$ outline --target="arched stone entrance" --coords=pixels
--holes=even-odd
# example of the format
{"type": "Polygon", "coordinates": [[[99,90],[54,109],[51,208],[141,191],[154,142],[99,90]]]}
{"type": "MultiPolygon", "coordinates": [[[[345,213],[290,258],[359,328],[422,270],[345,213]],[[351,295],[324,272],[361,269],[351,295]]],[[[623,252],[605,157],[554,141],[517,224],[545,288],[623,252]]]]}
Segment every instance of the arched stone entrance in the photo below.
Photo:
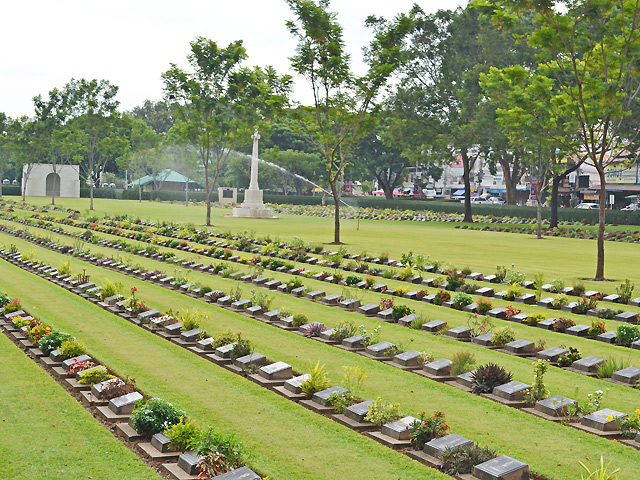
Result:
{"type": "Polygon", "coordinates": [[[56,173],[49,173],[46,178],[46,197],[60,197],[60,176],[56,173]]]}

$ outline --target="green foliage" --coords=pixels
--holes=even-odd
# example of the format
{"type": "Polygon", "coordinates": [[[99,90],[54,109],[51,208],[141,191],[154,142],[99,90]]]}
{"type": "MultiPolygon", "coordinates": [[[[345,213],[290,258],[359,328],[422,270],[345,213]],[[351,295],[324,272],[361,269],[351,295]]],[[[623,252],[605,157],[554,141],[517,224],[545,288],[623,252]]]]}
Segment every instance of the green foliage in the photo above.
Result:
{"type": "Polygon", "coordinates": [[[512,380],[512,373],[507,371],[502,367],[493,363],[479,366],[473,373],[471,377],[472,383],[472,391],[477,394],[484,393],[491,393],[495,387],[508,383],[512,380]]]}
{"type": "Polygon", "coordinates": [[[351,392],[333,392],[329,397],[329,402],[333,407],[336,414],[343,414],[347,408],[353,405],[360,400],[351,392]]]}
{"type": "Polygon", "coordinates": [[[164,433],[171,442],[172,449],[180,451],[191,450],[195,448],[202,433],[201,429],[194,420],[181,416],[179,422],[165,428],[164,433]]]}
{"type": "Polygon", "coordinates": [[[451,373],[454,377],[473,370],[476,361],[475,356],[471,351],[457,351],[452,357],[451,373]]]}
{"type": "Polygon", "coordinates": [[[106,298],[108,298],[122,293],[123,289],[123,286],[121,282],[113,282],[109,279],[105,279],[101,285],[100,296],[102,302],[104,302],[106,298]]]}
{"type": "Polygon", "coordinates": [[[180,321],[182,325],[181,330],[184,332],[196,329],[201,327],[202,323],[203,315],[198,310],[194,309],[193,310],[185,309],[180,317],[180,321]]]}
{"type": "Polygon", "coordinates": [[[518,297],[522,295],[524,291],[523,287],[516,283],[510,283],[507,287],[506,294],[504,298],[506,300],[511,300],[511,301],[518,297]]]}
{"type": "Polygon", "coordinates": [[[533,405],[538,401],[547,397],[549,393],[544,382],[544,375],[548,368],[548,361],[540,359],[534,363],[534,381],[532,387],[529,392],[525,393],[525,397],[528,405],[533,405]]]}
{"type": "Polygon", "coordinates": [[[630,279],[625,279],[625,281],[618,287],[616,289],[617,294],[620,295],[620,299],[622,303],[628,303],[631,299],[634,288],[634,284],[630,279]]]}
{"type": "Polygon", "coordinates": [[[551,283],[551,287],[550,291],[556,293],[561,293],[562,291],[565,287],[565,283],[564,279],[560,278],[558,279],[554,279],[551,283]]]}
{"type": "Polygon", "coordinates": [[[602,455],[600,458],[600,465],[596,467],[596,469],[592,470],[588,467],[581,461],[579,462],[586,472],[587,473],[581,473],[581,480],[617,480],[617,475],[615,474],[621,470],[617,468],[610,472],[608,471],[609,465],[604,466],[604,461],[602,455]]]}
{"type": "Polygon", "coordinates": [[[238,333],[232,349],[230,352],[230,356],[232,360],[246,356],[251,354],[253,347],[249,341],[242,338],[241,333],[238,333]]]}
{"type": "Polygon", "coordinates": [[[309,321],[306,315],[302,314],[297,314],[293,316],[292,325],[294,327],[298,328],[309,323],[309,321]]]}
{"type": "Polygon", "coordinates": [[[409,427],[411,444],[418,450],[422,450],[425,444],[433,439],[442,437],[449,433],[450,428],[445,421],[445,414],[440,411],[435,411],[433,415],[429,417],[424,411],[419,415],[419,419],[414,421],[409,427]]]}
{"type": "Polygon", "coordinates": [[[515,336],[515,331],[510,326],[506,326],[493,332],[491,339],[491,341],[494,346],[501,347],[510,342],[515,341],[516,337],[515,336]]]}
{"type": "Polygon", "coordinates": [[[475,445],[470,447],[457,447],[453,449],[447,449],[442,456],[442,471],[448,475],[455,476],[472,473],[474,466],[488,461],[497,457],[496,452],[489,448],[475,445]]]}
{"type": "Polygon", "coordinates": [[[303,287],[303,283],[302,281],[299,277],[295,277],[286,282],[286,289],[287,293],[291,293],[291,291],[297,288],[303,287]]]}
{"type": "Polygon", "coordinates": [[[343,378],[341,382],[344,388],[348,390],[356,397],[360,397],[362,390],[364,381],[366,380],[367,376],[365,369],[361,367],[357,366],[343,366],[342,368],[344,373],[343,378]]]}
{"type": "Polygon", "coordinates": [[[60,268],[58,269],[58,273],[61,275],[70,275],[71,271],[70,260],[67,260],[62,263],[60,268]]]}
{"type": "Polygon", "coordinates": [[[597,377],[600,378],[611,378],[613,373],[628,367],[629,365],[628,361],[623,360],[609,357],[603,363],[598,366],[597,377]]]}
{"type": "Polygon", "coordinates": [[[386,423],[394,421],[403,417],[399,405],[391,402],[385,402],[379,397],[370,404],[368,413],[365,415],[364,420],[373,423],[379,427],[386,423]]]}
{"type": "Polygon", "coordinates": [[[568,352],[558,357],[558,366],[562,367],[566,367],[571,366],[572,363],[582,358],[582,356],[578,349],[574,347],[568,347],[568,352]]]}
{"type": "Polygon", "coordinates": [[[151,398],[147,403],[139,402],[131,415],[131,425],[138,433],[146,437],[150,437],[155,434],[163,431],[172,425],[179,423],[186,414],[169,402],[158,398],[151,398]]]}
{"type": "Polygon", "coordinates": [[[454,291],[464,285],[466,281],[465,276],[462,272],[458,272],[455,270],[451,270],[447,272],[446,283],[446,289],[450,291],[454,291]]]}
{"type": "Polygon", "coordinates": [[[244,456],[244,444],[233,434],[227,434],[216,431],[212,426],[207,429],[202,431],[197,441],[193,451],[198,455],[207,457],[214,454],[220,454],[218,461],[222,469],[218,474],[244,465],[243,454],[244,456]]]}
{"type": "Polygon", "coordinates": [[[60,347],[63,342],[67,340],[74,339],[72,335],[61,331],[53,330],[53,331],[45,335],[40,339],[39,343],[39,347],[47,356],[54,350],[60,347]]]}
{"type": "Polygon", "coordinates": [[[415,313],[413,309],[405,305],[395,305],[392,307],[393,313],[392,311],[392,316],[393,320],[397,322],[400,319],[404,317],[413,313],[415,313]]]}
{"type": "Polygon", "coordinates": [[[413,318],[409,326],[411,329],[416,330],[421,330],[423,324],[427,323],[427,320],[420,314],[413,318]]]}
{"type": "Polygon", "coordinates": [[[335,327],[331,337],[336,341],[341,342],[346,338],[352,337],[356,334],[358,330],[355,324],[351,321],[343,321],[335,327]]]}
{"type": "Polygon", "coordinates": [[[314,393],[327,389],[329,386],[329,380],[325,370],[325,366],[317,362],[315,366],[311,367],[308,373],[310,375],[302,382],[301,387],[302,393],[308,398],[312,397],[314,393]]]}
{"type": "Polygon", "coordinates": [[[222,331],[213,336],[213,340],[210,348],[214,349],[237,342],[238,335],[229,329],[230,330],[222,331]]]}
{"type": "Polygon", "coordinates": [[[63,358],[67,359],[88,353],[86,347],[78,340],[74,338],[70,338],[63,341],[58,348],[63,358]]]}
{"type": "Polygon", "coordinates": [[[566,329],[571,327],[575,325],[575,323],[573,320],[561,317],[554,322],[553,327],[553,331],[557,332],[564,333],[566,329]]]}
{"type": "Polygon", "coordinates": [[[348,286],[353,286],[362,281],[362,277],[361,277],[357,275],[348,275],[345,280],[345,284],[348,286]]]}
{"type": "Polygon", "coordinates": [[[453,296],[452,303],[455,308],[460,310],[464,307],[473,303],[473,298],[467,293],[462,292],[458,292],[453,296]]]}
{"type": "Polygon", "coordinates": [[[115,378],[114,376],[109,374],[106,368],[101,366],[95,368],[84,371],[80,373],[80,377],[77,383],[91,385],[115,378]]]}
{"type": "Polygon", "coordinates": [[[620,324],[616,332],[616,339],[618,344],[626,346],[630,346],[633,342],[640,339],[640,328],[636,325],[624,324],[620,324]]]}
{"type": "Polygon", "coordinates": [[[476,301],[477,307],[476,309],[479,315],[484,315],[489,311],[493,309],[493,306],[491,301],[490,300],[483,297],[481,297],[476,301]]]}

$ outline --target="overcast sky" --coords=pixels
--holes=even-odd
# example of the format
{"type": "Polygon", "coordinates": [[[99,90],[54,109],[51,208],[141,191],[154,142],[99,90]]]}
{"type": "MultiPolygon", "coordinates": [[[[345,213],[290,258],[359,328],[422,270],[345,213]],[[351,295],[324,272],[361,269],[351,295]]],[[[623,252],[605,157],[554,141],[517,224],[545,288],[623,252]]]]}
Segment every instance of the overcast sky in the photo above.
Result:
{"type": "MultiPolygon", "coordinates": [[[[3,8],[0,43],[3,47],[0,66],[0,111],[14,117],[33,114],[33,97],[38,94],[46,95],[53,87],[62,87],[72,78],[105,79],[120,87],[118,96],[122,110],[128,110],[148,99],[160,99],[162,95],[161,73],[169,68],[170,61],[186,68],[190,42],[198,35],[211,39],[224,46],[237,39],[242,39],[249,56],[245,66],[271,64],[281,73],[290,72],[288,58],[294,54],[295,44],[284,23],[293,16],[284,0],[185,0],[168,2],[163,0],[21,0],[7,3],[3,8]]],[[[354,67],[358,68],[361,48],[371,39],[371,32],[364,27],[364,19],[371,14],[391,18],[401,12],[408,12],[414,2],[429,13],[441,8],[451,9],[468,4],[467,0],[332,0],[330,9],[337,12],[348,48],[352,55],[354,67]]],[[[305,81],[297,77],[294,98],[304,101],[305,81]]]]}

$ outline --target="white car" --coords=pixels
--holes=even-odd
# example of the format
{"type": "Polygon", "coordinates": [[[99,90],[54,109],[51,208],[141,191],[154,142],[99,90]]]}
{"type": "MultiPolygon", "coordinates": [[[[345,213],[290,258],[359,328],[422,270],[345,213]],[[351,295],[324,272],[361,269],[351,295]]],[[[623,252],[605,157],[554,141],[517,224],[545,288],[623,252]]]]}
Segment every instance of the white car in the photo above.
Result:
{"type": "Polygon", "coordinates": [[[599,209],[599,204],[595,203],[582,203],[578,205],[574,208],[581,209],[599,209]]]}
{"type": "Polygon", "coordinates": [[[640,204],[636,203],[633,203],[629,205],[621,209],[621,210],[626,211],[639,211],[640,209],[640,204]]]}

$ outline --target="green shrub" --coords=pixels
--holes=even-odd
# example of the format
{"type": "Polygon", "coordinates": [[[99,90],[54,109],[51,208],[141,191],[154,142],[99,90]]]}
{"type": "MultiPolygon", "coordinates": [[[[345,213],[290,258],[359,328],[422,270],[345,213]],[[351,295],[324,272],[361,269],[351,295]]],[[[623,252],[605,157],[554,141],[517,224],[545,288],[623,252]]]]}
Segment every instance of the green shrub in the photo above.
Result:
{"type": "Polygon", "coordinates": [[[421,413],[418,420],[416,420],[409,426],[410,432],[410,440],[413,447],[419,450],[422,450],[425,444],[433,439],[442,437],[447,434],[450,428],[445,421],[445,414],[440,411],[435,411],[431,417],[427,417],[424,411],[421,413]]]}
{"type": "Polygon", "coordinates": [[[302,382],[301,387],[302,392],[307,398],[311,398],[314,393],[327,389],[329,386],[329,380],[325,371],[325,367],[318,362],[315,366],[310,368],[308,374],[310,375],[302,382]]]}
{"type": "Polygon", "coordinates": [[[452,476],[457,476],[465,474],[471,474],[475,465],[478,465],[497,457],[497,455],[495,451],[486,447],[474,446],[470,447],[457,447],[453,449],[448,449],[443,453],[441,470],[445,473],[452,476]]]}
{"type": "Polygon", "coordinates": [[[473,298],[467,293],[460,292],[453,296],[452,303],[455,308],[460,310],[464,307],[473,303],[473,298]]]}
{"type": "Polygon", "coordinates": [[[292,325],[294,327],[298,328],[309,323],[309,321],[306,315],[302,314],[297,314],[293,316],[292,325]]]}
{"type": "Polygon", "coordinates": [[[181,331],[185,332],[196,329],[201,327],[203,315],[197,310],[193,310],[185,309],[179,320],[182,324],[181,331]]]}
{"type": "Polygon", "coordinates": [[[168,427],[180,422],[185,413],[169,402],[158,398],[154,398],[145,403],[138,403],[131,415],[131,425],[138,433],[146,437],[150,437],[157,433],[162,432],[168,427]]]}
{"type": "Polygon", "coordinates": [[[611,378],[613,373],[628,367],[629,365],[627,361],[621,360],[615,358],[609,357],[602,364],[598,366],[597,374],[598,378],[611,378]]]}
{"type": "Polygon", "coordinates": [[[618,326],[616,334],[617,343],[621,344],[619,345],[629,346],[635,341],[640,339],[640,328],[635,325],[626,324],[622,324],[618,326]]]}
{"type": "Polygon", "coordinates": [[[115,378],[113,375],[110,375],[105,367],[97,367],[97,368],[86,370],[81,373],[79,378],[78,383],[91,385],[115,378]]]}
{"type": "Polygon", "coordinates": [[[516,340],[515,331],[509,326],[496,330],[493,334],[491,340],[492,344],[498,347],[501,347],[511,342],[516,340]]]}
{"type": "Polygon", "coordinates": [[[552,307],[558,309],[562,307],[567,305],[569,302],[569,298],[564,294],[559,294],[552,302],[552,307]]]}
{"type": "Polygon", "coordinates": [[[473,369],[476,360],[475,356],[472,352],[468,351],[459,351],[454,354],[452,358],[451,373],[454,377],[460,375],[469,371],[473,369]]]}
{"type": "Polygon", "coordinates": [[[353,286],[362,281],[362,277],[361,277],[357,275],[348,275],[345,280],[345,284],[349,286],[353,286]]]}
{"type": "Polygon", "coordinates": [[[478,367],[471,376],[473,393],[479,394],[484,393],[491,393],[495,387],[508,383],[512,380],[512,373],[506,371],[502,366],[492,363],[491,363],[478,367]]]}
{"type": "Polygon", "coordinates": [[[359,401],[351,392],[333,392],[329,397],[329,402],[333,408],[336,414],[343,414],[347,408],[353,405],[359,401]]]}
{"type": "Polygon", "coordinates": [[[191,450],[195,447],[202,433],[200,429],[194,420],[181,416],[179,422],[165,428],[164,433],[171,442],[173,449],[178,451],[191,450]]]}
{"type": "Polygon", "coordinates": [[[617,294],[620,295],[620,299],[622,303],[628,303],[631,299],[634,288],[634,284],[630,279],[626,279],[616,290],[617,294]]]}
{"type": "Polygon", "coordinates": [[[365,415],[364,420],[373,423],[380,428],[383,424],[400,419],[403,415],[400,411],[399,405],[391,402],[384,403],[380,397],[379,397],[370,404],[368,413],[365,415]]]}
{"type": "Polygon", "coordinates": [[[394,305],[392,308],[392,316],[393,320],[397,322],[400,319],[404,317],[413,313],[414,313],[414,310],[409,307],[405,305],[394,305]]]}
{"type": "Polygon", "coordinates": [[[62,357],[66,359],[76,357],[87,353],[86,347],[78,340],[74,338],[70,338],[62,342],[58,348],[61,353],[62,357]]]}
{"type": "Polygon", "coordinates": [[[337,340],[335,341],[341,342],[346,338],[352,337],[357,334],[357,328],[352,321],[342,321],[338,326],[334,328],[332,335],[332,339],[337,340]]]}
{"type": "Polygon", "coordinates": [[[492,302],[484,297],[480,297],[476,302],[477,306],[476,309],[479,315],[484,315],[489,311],[493,309],[492,302]]]}
{"type": "Polygon", "coordinates": [[[568,352],[558,357],[558,366],[563,367],[568,367],[572,365],[572,363],[582,358],[582,356],[578,349],[574,347],[568,347],[568,352]]]}
{"type": "Polygon", "coordinates": [[[100,295],[101,301],[104,302],[106,298],[114,296],[121,293],[123,288],[122,284],[118,282],[116,284],[108,279],[105,279],[101,286],[100,295]]]}
{"type": "Polygon", "coordinates": [[[55,330],[47,334],[42,337],[39,342],[39,347],[47,356],[54,350],[60,347],[63,342],[67,340],[74,339],[74,337],[69,334],[55,330]]]}
{"type": "Polygon", "coordinates": [[[231,330],[226,330],[219,333],[213,336],[213,340],[211,346],[214,350],[219,347],[231,344],[236,342],[238,338],[238,334],[235,333],[231,330]]]}

